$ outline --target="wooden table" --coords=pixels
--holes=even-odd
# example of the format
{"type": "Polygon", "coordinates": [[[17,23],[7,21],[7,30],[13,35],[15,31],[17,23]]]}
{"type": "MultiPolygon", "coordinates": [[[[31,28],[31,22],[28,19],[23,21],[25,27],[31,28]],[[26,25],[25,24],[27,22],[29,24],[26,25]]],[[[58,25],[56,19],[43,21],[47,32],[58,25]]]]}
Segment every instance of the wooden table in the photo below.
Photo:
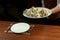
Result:
{"type": "Polygon", "coordinates": [[[29,30],[31,34],[29,35],[25,34],[21,34],[9,33],[4,32],[11,23],[15,23],[14,22],[2,21],[0,21],[0,40],[60,40],[60,26],[53,25],[49,25],[39,24],[34,24],[30,23],[30,25],[34,25],[34,27],[31,27],[31,30],[29,30]]]}

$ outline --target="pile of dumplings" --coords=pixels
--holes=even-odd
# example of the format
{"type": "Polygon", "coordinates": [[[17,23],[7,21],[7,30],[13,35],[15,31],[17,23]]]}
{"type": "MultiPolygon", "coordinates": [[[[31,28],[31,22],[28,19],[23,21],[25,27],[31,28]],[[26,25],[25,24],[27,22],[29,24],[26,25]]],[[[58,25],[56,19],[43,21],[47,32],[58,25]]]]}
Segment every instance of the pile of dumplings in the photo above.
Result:
{"type": "Polygon", "coordinates": [[[46,9],[37,7],[32,7],[29,9],[24,10],[24,12],[23,13],[27,16],[31,18],[43,18],[43,17],[48,15],[48,11],[46,9]]]}

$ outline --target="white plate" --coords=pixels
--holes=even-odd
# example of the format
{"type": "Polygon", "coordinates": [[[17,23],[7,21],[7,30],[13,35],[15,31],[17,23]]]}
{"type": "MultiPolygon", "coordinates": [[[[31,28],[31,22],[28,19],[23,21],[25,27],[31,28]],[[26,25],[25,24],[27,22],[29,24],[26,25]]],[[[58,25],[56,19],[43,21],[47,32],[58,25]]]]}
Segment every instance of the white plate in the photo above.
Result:
{"type": "Polygon", "coordinates": [[[30,25],[26,23],[18,23],[14,24],[11,28],[11,31],[15,33],[22,33],[28,31],[30,29],[30,25]]]}
{"type": "MultiPolygon", "coordinates": [[[[48,15],[43,17],[37,17],[40,18],[44,18],[50,16],[52,12],[51,11],[50,9],[42,7],[35,7],[38,8],[40,11],[42,8],[47,10],[48,11],[48,15]]],[[[35,19],[35,17],[31,17],[26,15],[24,12],[25,10],[23,12],[23,16],[28,17],[26,18],[31,18],[35,19]]],[[[27,9],[30,10],[31,10],[31,8],[27,9]]]]}

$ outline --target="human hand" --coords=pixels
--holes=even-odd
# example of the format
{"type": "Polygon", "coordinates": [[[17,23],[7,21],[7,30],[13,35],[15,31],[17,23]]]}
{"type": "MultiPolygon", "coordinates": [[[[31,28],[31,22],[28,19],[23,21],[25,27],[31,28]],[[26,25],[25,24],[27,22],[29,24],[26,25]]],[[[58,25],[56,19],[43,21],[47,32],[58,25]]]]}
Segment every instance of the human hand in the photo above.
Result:
{"type": "Polygon", "coordinates": [[[60,4],[57,5],[57,6],[51,9],[52,13],[53,14],[54,14],[60,11],[60,4]]]}
{"type": "Polygon", "coordinates": [[[48,18],[50,20],[55,20],[55,19],[59,18],[58,15],[60,13],[58,13],[60,10],[60,4],[57,5],[57,6],[51,9],[52,13],[48,18]]]}

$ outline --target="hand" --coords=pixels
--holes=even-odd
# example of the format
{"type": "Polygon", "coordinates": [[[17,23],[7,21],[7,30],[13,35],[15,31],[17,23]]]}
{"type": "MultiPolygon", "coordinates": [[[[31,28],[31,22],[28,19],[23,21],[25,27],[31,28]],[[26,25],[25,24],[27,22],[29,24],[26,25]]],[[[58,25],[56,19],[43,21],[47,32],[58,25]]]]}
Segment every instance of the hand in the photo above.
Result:
{"type": "Polygon", "coordinates": [[[57,5],[57,6],[51,9],[52,13],[52,15],[47,18],[50,20],[54,20],[60,17],[59,16],[58,14],[60,13],[58,13],[60,10],[60,4],[57,5]]]}
{"type": "Polygon", "coordinates": [[[52,13],[54,14],[60,11],[60,4],[57,5],[57,6],[51,9],[52,13]]]}

